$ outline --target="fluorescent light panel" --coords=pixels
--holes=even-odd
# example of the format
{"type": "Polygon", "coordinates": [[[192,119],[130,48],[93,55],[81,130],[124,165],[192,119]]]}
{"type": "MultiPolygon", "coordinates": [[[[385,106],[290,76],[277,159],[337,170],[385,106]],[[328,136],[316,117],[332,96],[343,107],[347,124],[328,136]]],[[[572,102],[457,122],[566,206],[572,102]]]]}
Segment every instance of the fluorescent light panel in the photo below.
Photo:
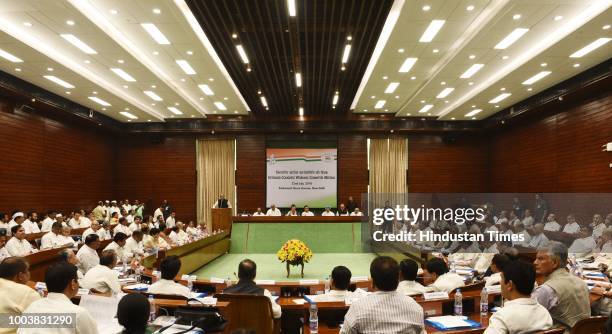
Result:
{"type": "Polygon", "coordinates": [[[344,49],[342,58],[342,62],[343,64],[347,63],[351,48],[351,44],[347,44],[344,49]]]}
{"type": "Polygon", "coordinates": [[[95,96],[90,96],[89,99],[103,106],[107,107],[111,106],[111,104],[95,96]]]}
{"type": "Polygon", "coordinates": [[[87,54],[98,54],[95,50],[72,34],[61,34],[60,36],[83,52],[87,54]]]}
{"type": "Polygon", "coordinates": [[[1,49],[0,50],[0,57],[4,58],[9,61],[14,62],[14,63],[23,62],[21,59],[1,49]]]}
{"type": "Polygon", "coordinates": [[[386,102],[385,100],[379,100],[375,105],[374,109],[379,109],[383,108],[386,102]]]}
{"type": "Polygon", "coordinates": [[[177,65],[188,75],[192,75],[196,74],[196,72],[186,60],[176,60],[177,65]]]}
{"type": "Polygon", "coordinates": [[[385,93],[390,94],[394,92],[397,88],[399,86],[399,82],[391,82],[387,87],[385,91],[385,93]]]}
{"type": "Polygon", "coordinates": [[[75,88],[75,86],[55,76],[51,75],[45,75],[43,77],[65,88],[71,89],[75,88]]]}
{"type": "Polygon", "coordinates": [[[163,101],[163,99],[154,92],[152,91],[143,91],[143,93],[152,99],[156,101],[163,101]]]}
{"type": "Polygon", "coordinates": [[[435,97],[440,98],[444,98],[449,95],[453,90],[454,92],[454,88],[450,87],[444,89],[435,97]]]}
{"type": "Polygon", "coordinates": [[[201,84],[197,86],[207,95],[210,96],[214,95],[214,93],[210,87],[206,84],[201,84]]]}
{"type": "Polygon", "coordinates": [[[432,41],[445,23],[445,20],[433,20],[423,34],[418,42],[422,42],[427,43],[432,41]]]}
{"type": "Polygon", "coordinates": [[[514,43],[519,39],[526,33],[530,30],[526,28],[517,28],[514,30],[497,44],[494,48],[497,49],[505,49],[512,45],[514,43]]]}
{"type": "Polygon", "coordinates": [[[287,0],[287,5],[289,14],[291,17],[295,17],[296,15],[296,7],[295,0],[287,0]]]}
{"type": "Polygon", "coordinates": [[[531,77],[523,82],[521,83],[524,85],[530,85],[538,81],[552,73],[551,71],[542,71],[531,77]]]}
{"type": "Polygon", "coordinates": [[[302,85],[302,80],[301,73],[296,73],[295,75],[296,85],[297,87],[301,87],[302,85]]]}
{"type": "Polygon", "coordinates": [[[304,116],[304,109],[303,107],[299,107],[299,116],[304,116]]]}
{"type": "Polygon", "coordinates": [[[146,32],[159,44],[164,45],[170,44],[170,42],[162,32],[157,28],[155,24],[151,23],[142,23],[141,25],[146,32]]]}
{"type": "Polygon", "coordinates": [[[167,107],[167,109],[171,112],[176,115],[181,115],[183,114],[178,108],[174,107],[167,107]]]}
{"type": "Polygon", "coordinates": [[[426,104],[428,105],[424,105],[418,112],[420,113],[424,113],[428,112],[432,107],[433,109],[433,105],[431,104],[426,104]]]}
{"type": "Polygon", "coordinates": [[[124,80],[130,82],[135,82],[136,80],[129,74],[123,70],[119,68],[111,68],[110,70],[120,77],[124,80]]]}
{"type": "Polygon", "coordinates": [[[484,67],[484,64],[474,64],[464,72],[464,73],[459,77],[463,79],[470,78],[475,74],[483,67],[484,67]]]}
{"type": "Polygon", "coordinates": [[[130,119],[137,119],[138,117],[126,111],[122,111],[121,113],[120,111],[120,114],[130,119]]]}
{"type": "Polygon", "coordinates": [[[223,110],[227,110],[226,106],[221,102],[214,102],[214,105],[218,108],[216,109],[223,110]]]}
{"type": "Polygon", "coordinates": [[[249,62],[248,56],[247,55],[242,45],[237,45],[236,48],[243,62],[243,63],[248,64],[249,62]]]}
{"type": "Polygon", "coordinates": [[[405,73],[410,71],[410,70],[414,65],[418,59],[419,58],[415,58],[407,57],[401,66],[399,70],[400,73],[405,73]]]}
{"type": "Polygon", "coordinates": [[[502,93],[493,99],[488,102],[494,104],[499,102],[503,100],[512,95],[511,93],[502,93]]]}
{"type": "Polygon", "coordinates": [[[337,94],[335,94],[332,101],[332,104],[335,105],[337,104],[339,97],[339,95],[337,94]]]}
{"type": "Polygon", "coordinates": [[[268,107],[268,104],[266,98],[263,96],[260,97],[261,102],[264,107],[268,107]]]}
{"type": "Polygon", "coordinates": [[[578,58],[582,57],[587,54],[604,45],[609,42],[612,38],[600,38],[584,47],[570,55],[571,58],[578,58]]]}
{"type": "Polygon", "coordinates": [[[481,109],[475,109],[470,112],[466,114],[465,113],[465,117],[470,117],[474,116],[482,111],[481,109]]]}

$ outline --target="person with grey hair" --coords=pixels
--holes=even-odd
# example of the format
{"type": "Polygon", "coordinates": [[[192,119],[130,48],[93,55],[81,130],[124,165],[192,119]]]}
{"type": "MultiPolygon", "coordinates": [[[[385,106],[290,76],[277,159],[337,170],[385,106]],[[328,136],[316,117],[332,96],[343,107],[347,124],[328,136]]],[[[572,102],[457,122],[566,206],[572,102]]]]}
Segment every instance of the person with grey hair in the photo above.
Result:
{"type": "Polygon", "coordinates": [[[544,230],[544,225],[540,223],[539,223],[534,226],[533,231],[533,235],[528,245],[529,247],[537,249],[544,247],[549,243],[549,240],[543,232],[544,230]]]}
{"type": "Polygon", "coordinates": [[[588,288],[584,282],[578,278],[570,274],[566,269],[568,254],[568,250],[566,246],[558,242],[551,242],[546,246],[538,250],[534,264],[537,275],[545,277],[543,283],[534,290],[531,296],[549,311],[555,323],[559,323],[571,328],[580,320],[590,317],[591,313],[588,288]]]}
{"type": "MultiPolygon", "coordinates": [[[[70,264],[78,267],[80,262],[76,255],[72,249],[66,248],[67,249],[62,249],[58,254],[58,262],[66,262],[70,264]]],[[[77,269],[77,273],[79,282],[83,279],[84,275],[80,269],[77,269]]]]}

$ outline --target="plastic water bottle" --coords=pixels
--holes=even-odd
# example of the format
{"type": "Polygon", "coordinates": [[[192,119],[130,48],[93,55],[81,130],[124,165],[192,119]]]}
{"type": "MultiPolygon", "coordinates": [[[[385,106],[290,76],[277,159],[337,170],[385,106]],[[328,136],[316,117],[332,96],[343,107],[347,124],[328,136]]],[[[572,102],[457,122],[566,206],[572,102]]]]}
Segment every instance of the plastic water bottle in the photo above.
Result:
{"type": "Polygon", "coordinates": [[[125,275],[127,272],[127,257],[124,256],[122,260],[122,273],[125,275]]]}
{"type": "Polygon", "coordinates": [[[457,289],[455,294],[454,311],[455,315],[458,316],[462,316],[463,314],[462,296],[461,291],[460,289],[457,289]]]}
{"type": "Polygon", "coordinates": [[[155,253],[155,257],[157,260],[158,256],[158,251],[159,251],[158,247],[154,247],[153,250],[154,255],[155,253]]]}
{"type": "Polygon", "coordinates": [[[325,280],[325,292],[326,294],[330,292],[330,278],[328,275],[325,280]]]}
{"type": "Polygon", "coordinates": [[[151,322],[155,321],[156,317],[156,313],[154,300],[153,295],[149,295],[148,298],[150,305],[150,311],[149,318],[149,322],[151,322]]]}
{"type": "Polygon", "coordinates": [[[486,289],[486,287],[485,286],[482,290],[480,298],[480,309],[481,317],[486,317],[488,314],[488,293],[486,289]]]}
{"type": "Polygon", "coordinates": [[[450,262],[450,272],[452,273],[456,273],[456,266],[454,261],[452,259],[450,262]]]}
{"type": "Polygon", "coordinates": [[[188,287],[190,292],[194,291],[193,290],[193,281],[190,275],[189,278],[187,280],[187,287],[188,287]]]}
{"type": "Polygon", "coordinates": [[[318,309],[316,303],[311,303],[310,306],[309,325],[309,329],[311,334],[317,334],[318,332],[318,309]]]}

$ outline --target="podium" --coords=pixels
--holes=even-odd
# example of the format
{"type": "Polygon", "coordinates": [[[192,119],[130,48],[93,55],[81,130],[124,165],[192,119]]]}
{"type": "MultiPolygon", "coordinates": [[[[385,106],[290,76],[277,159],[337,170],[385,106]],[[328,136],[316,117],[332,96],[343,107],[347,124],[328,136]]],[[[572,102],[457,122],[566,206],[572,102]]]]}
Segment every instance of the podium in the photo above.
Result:
{"type": "Polygon", "coordinates": [[[211,218],[213,232],[219,229],[226,231],[231,231],[232,219],[232,208],[211,208],[211,218]]]}

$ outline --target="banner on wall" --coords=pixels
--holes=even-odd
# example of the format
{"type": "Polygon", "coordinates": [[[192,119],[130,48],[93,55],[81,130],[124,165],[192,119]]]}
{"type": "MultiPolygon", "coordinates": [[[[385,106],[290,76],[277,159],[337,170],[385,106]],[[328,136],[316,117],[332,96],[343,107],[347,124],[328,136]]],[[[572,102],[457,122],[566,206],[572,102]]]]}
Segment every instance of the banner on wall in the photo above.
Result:
{"type": "Polygon", "coordinates": [[[336,207],[337,201],[337,148],[267,148],[266,153],[267,175],[267,191],[266,206],[270,207],[272,203],[281,208],[286,208],[294,204],[299,208],[306,205],[312,208],[336,207]]]}

